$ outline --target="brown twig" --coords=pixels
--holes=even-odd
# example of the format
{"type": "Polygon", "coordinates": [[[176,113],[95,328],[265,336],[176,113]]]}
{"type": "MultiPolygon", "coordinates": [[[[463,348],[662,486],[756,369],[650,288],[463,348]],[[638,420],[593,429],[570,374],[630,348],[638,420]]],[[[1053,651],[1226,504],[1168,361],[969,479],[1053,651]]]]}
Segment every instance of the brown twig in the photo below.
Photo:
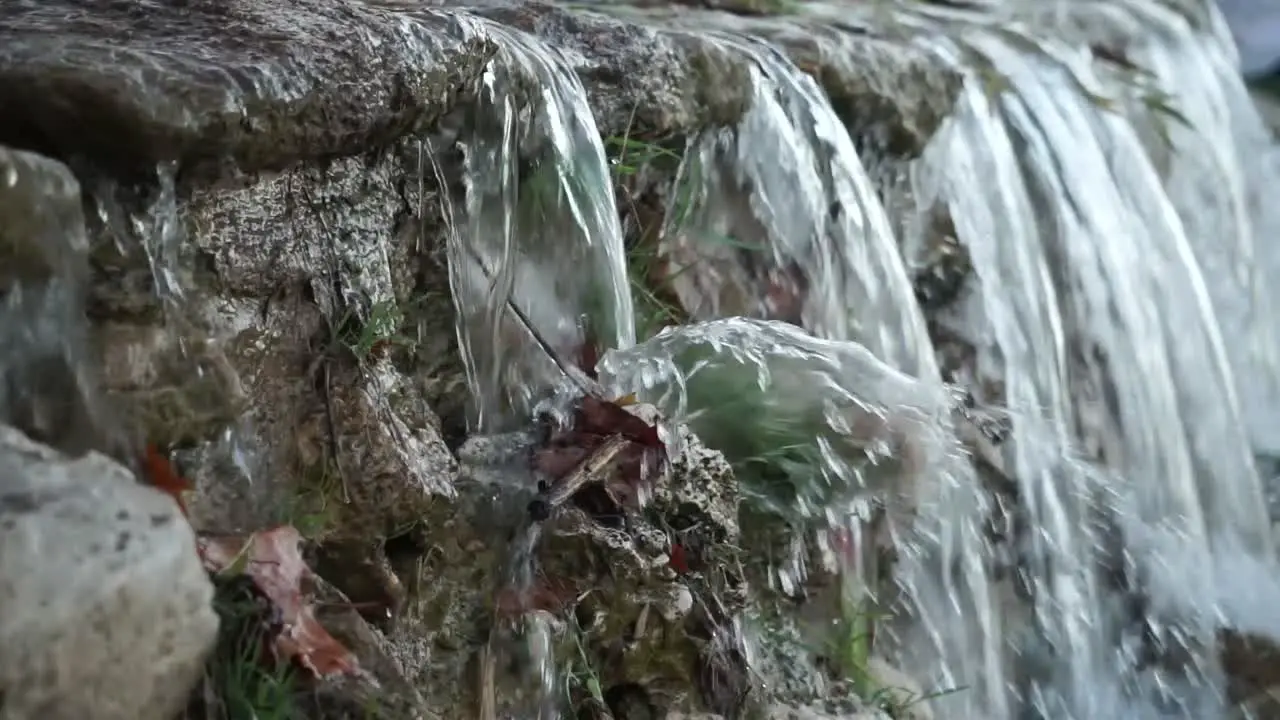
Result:
{"type": "Polygon", "coordinates": [[[616,434],[611,436],[596,448],[567,474],[539,492],[538,497],[531,501],[528,508],[530,515],[535,522],[546,520],[556,508],[562,505],[581,489],[591,483],[601,481],[601,471],[608,466],[629,442],[623,435],[616,434]]]}
{"type": "Polygon", "coordinates": [[[496,720],[495,660],[491,640],[480,650],[478,680],[478,690],[479,720],[496,720]]]}

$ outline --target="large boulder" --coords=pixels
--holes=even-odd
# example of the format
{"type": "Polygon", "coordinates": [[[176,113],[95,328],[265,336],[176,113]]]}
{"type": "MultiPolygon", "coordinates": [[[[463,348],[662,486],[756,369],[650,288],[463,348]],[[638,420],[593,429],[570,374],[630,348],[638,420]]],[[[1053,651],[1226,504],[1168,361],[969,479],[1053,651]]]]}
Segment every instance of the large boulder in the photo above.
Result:
{"type": "Polygon", "coordinates": [[[197,556],[193,533],[171,496],[138,483],[129,471],[96,452],[74,460],[36,443],[9,426],[0,426],[0,699],[0,715],[6,718],[102,718],[106,720],[171,720],[184,705],[219,628],[212,606],[213,590],[197,556]]]}

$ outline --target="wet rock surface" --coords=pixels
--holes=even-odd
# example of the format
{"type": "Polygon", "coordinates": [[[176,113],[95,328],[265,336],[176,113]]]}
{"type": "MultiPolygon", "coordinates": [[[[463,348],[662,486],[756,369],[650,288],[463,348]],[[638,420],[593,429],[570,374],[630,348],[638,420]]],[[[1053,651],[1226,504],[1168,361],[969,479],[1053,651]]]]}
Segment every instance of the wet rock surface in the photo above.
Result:
{"type": "Polygon", "coordinates": [[[95,449],[122,459],[128,457],[127,434],[111,428],[112,417],[98,396],[100,380],[97,366],[87,357],[88,331],[84,318],[89,249],[80,202],[80,185],[67,167],[51,158],[0,146],[0,253],[5,258],[0,275],[0,411],[5,422],[62,451],[76,454],[95,449]]]}
{"type": "Polygon", "coordinates": [[[221,176],[226,170],[249,172],[282,169],[303,159],[322,159],[366,152],[434,121],[479,70],[493,48],[449,16],[402,7],[390,10],[355,2],[175,2],[120,3],[109,0],[70,0],[56,3],[8,2],[0,12],[0,85],[4,107],[24,107],[23,113],[5,113],[0,138],[63,158],[78,159],[97,170],[150,176],[159,164],[177,163],[184,175],[221,176]]]}
{"type": "MultiPolygon", "coordinates": [[[[506,565],[484,621],[469,680],[495,687],[499,712],[537,690],[536,662],[523,651],[514,654],[523,660],[508,666],[495,659],[540,633],[557,660],[556,669],[572,679],[566,689],[576,712],[607,711],[611,717],[667,717],[669,713],[715,710],[731,718],[744,704],[749,687],[732,629],[733,618],[744,608],[748,595],[740,566],[736,509],[739,497],[732,471],[719,454],[704,447],[685,428],[682,432],[683,450],[665,471],[644,481],[651,499],[642,507],[607,490],[614,483],[631,482],[614,473],[629,473],[625,465],[609,470],[534,522],[519,502],[533,500],[540,473],[530,461],[545,441],[531,434],[473,438],[461,449],[460,496],[489,497],[501,488],[514,498],[506,512],[517,517],[510,542],[516,547],[515,566],[506,565]]],[[[469,569],[456,568],[436,587],[464,596],[469,569]]],[[[657,419],[652,407],[630,407],[640,417],[657,419]]],[[[486,543],[477,538],[465,542],[477,550],[486,543]]]]}

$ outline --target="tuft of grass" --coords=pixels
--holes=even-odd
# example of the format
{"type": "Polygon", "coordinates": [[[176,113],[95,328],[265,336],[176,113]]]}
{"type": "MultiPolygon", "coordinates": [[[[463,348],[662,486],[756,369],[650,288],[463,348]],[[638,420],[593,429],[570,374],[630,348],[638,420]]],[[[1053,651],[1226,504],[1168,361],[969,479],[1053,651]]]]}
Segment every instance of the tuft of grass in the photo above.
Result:
{"type": "Polygon", "coordinates": [[[842,674],[853,683],[855,690],[860,697],[867,698],[875,692],[868,670],[871,656],[871,643],[874,623],[879,619],[869,613],[865,602],[842,597],[841,612],[831,654],[836,658],[842,674]]]}
{"type": "Polygon", "coordinates": [[[569,706],[573,707],[576,699],[584,695],[596,703],[601,707],[605,706],[602,685],[597,672],[592,666],[589,656],[583,643],[583,630],[574,623],[572,630],[576,653],[566,661],[563,673],[563,684],[569,706]]]}
{"type": "Polygon", "coordinates": [[[291,494],[285,498],[277,510],[275,523],[294,526],[305,539],[315,541],[323,540],[337,525],[339,513],[344,503],[343,487],[341,475],[330,462],[321,462],[300,472],[301,478],[291,494]]]}
{"type": "Polygon", "coordinates": [[[402,332],[406,322],[406,314],[395,300],[384,300],[372,304],[366,314],[362,315],[354,305],[350,305],[332,327],[332,337],[362,365],[372,357],[392,347],[414,347],[417,341],[402,332]]]}
{"type": "Polygon", "coordinates": [[[879,688],[866,695],[862,696],[865,703],[872,707],[880,710],[895,720],[909,720],[916,716],[912,708],[935,699],[960,692],[965,688],[958,688],[928,693],[919,693],[903,688],[889,687],[891,688],[879,688]]]}
{"type": "Polygon", "coordinates": [[[302,720],[303,715],[298,701],[299,695],[292,666],[276,663],[268,648],[273,622],[271,609],[244,575],[228,576],[214,576],[215,590],[214,607],[221,621],[216,647],[206,665],[202,692],[198,692],[186,714],[187,720],[302,720]]]}
{"type": "MultiPolygon", "coordinates": [[[[645,168],[654,167],[676,175],[665,213],[638,230],[639,239],[628,248],[627,261],[630,283],[635,304],[637,330],[640,340],[652,336],[665,326],[687,322],[687,314],[674,299],[668,285],[683,273],[696,268],[702,257],[674,272],[667,273],[658,251],[659,240],[665,235],[687,228],[700,206],[700,185],[703,172],[698,157],[686,155],[659,144],[632,138],[629,129],[626,135],[605,139],[615,183],[631,197],[635,180],[645,168]]],[[[761,247],[722,235],[700,232],[699,241],[713,247],[728,247],[750,252],[762,251],[761,247]]],[[[632,216],[640,219],[633,202],[632,216]]]]}
{"type": "Polygon", "coordinates": [[[896,720],[909,720],[916,716],[913,708],[934,699],[962,691],[964,687],[925,693],[902,687],[884,686],[871,670],[873,626],[885,618],[883,614],[873,612],[866,600],[855,600],[845,595],[842,600],[837,634],[830,652],[837,660],[840,673],[851,683],[855,692],[865,705],[883,712],[896,720]]]}
{"type": "Polygon", "coordinates": [[[633,176],[639,173],[644,167],[663,161],[674,162],[677,166],[683,159],[681,154],[657,144],[640,140],[632,139],[629,134],[619,137],[606,138],[605,146],[610,159],[610,166],[615,178],[633,176]]]}

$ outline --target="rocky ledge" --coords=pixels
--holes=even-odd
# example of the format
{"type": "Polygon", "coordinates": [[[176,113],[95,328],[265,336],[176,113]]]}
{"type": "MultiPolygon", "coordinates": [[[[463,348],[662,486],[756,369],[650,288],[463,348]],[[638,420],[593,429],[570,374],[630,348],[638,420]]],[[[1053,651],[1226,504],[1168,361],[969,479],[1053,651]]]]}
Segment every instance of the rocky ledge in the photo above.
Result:
{"type": "MultiPolygon", "coordinates": [[[[767,582],[739,541],[736,481],[722,458],[689,435],[646,510],[617,525],[589,506],[566,507],[538,528],[536,593],[508,598],[511,549],[533,526],[518,521],[537,486],[527,460],[545,437],[466,438],[467,385],[457,344],[445,249],[449,221],[441,209],[462,202],[460,178],[431,173],[432,153],[448,155],[500,49],[502,32],[520,31],[560,53],[581,83],[601,136],[670,148],[705,130],[737,124],[756,93],[750,59],[727,51],[715,33],[741,33],[770,41],[820,84],[889,195],[898,165],[917,156],[952,108],[963,82],[920,38],[1008,13],[1041,22],[1018,7],[957,8],[945,1],[927,25],[903,23],[881,7],[735,2],[655,7],[494,2],[429,4],[381,0],[17,0],[0,6],[0,462],[11,468],[0,489],[0,713],[7,717],[171,719],[194,683],[193,704],[212,717],[238,717],[229,697],[225,634],[243,618],[221,609],[224,640],[215,640],[208,598],[255,561],[267,528],[296,527],[308,571],[295,573],[317,619],[352,655],[329,659],[336,674],[296,647],[280,651],[303,667],[303,717],[419,717],[498,717],[529,688],[530,634],[546,633],[548,651],[567,667],[580,717],[738,717],[754,682],[724,632],[748,603],[747,584],[767,582]],[[200,539],[239,537],[244,547],[216,562],[201,545],[209,580],[199,573],[193,540],[164,494],[120,484],[130,471],[178,497],[200,539]],[[71,649],[51,626],[98,628],[71,649]],[[209,654],[203,681],[194,669],[209,654]]],[[[657,163],[638,185],[619,180],[619,209],[632,246],[644,241],[677,170],[657,163]]],[[[773,717],[826,717],[826,712],[879,712],[836,683],[827,688],[792,688],[775,702],[773,717]]],[[[942,251],[922,277],[963,283],[965,266],[942,251]]],[[[929,717],[927,708],[894,701],[897,717],[929,717]]],[[[944,219],[933,230],[937,247],[949,247],[944,219]]],[[[921,298],[946,296],[921,285],[921,298]]]]}

